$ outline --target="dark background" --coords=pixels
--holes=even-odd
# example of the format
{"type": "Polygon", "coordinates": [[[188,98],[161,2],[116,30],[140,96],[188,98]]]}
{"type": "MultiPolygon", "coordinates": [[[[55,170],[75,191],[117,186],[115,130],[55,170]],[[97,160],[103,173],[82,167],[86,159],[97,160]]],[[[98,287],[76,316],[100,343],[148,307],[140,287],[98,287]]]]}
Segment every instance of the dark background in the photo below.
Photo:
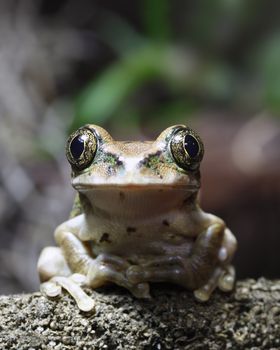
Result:
{"type": "Polygon", "coordinates": [[[37,290],[39,283],[36,270],[36,263],[42,247],[53,244],[53,229],[68,217],[74,193],[70,185],[70,170],[64,155],[65,140],[71,131],[88,122],[102,125],[117,139],[153,139],[167,126],[180,123],[188,124],[198,132],[204,140],[206,151],[202,167],[202,183],[201,200],[203,208],[222,217],[238,238],[239,246],[235,261],[239,278],[264,276],[279,279],[280,213],[280,130],[279,126],[280,100],[280,48],[279,1],[242,0],[182,1],[151,0],[137,1],[55,1],[45,0],[5,1],[0,2],[0,261],[0,294],[37,290]]]}

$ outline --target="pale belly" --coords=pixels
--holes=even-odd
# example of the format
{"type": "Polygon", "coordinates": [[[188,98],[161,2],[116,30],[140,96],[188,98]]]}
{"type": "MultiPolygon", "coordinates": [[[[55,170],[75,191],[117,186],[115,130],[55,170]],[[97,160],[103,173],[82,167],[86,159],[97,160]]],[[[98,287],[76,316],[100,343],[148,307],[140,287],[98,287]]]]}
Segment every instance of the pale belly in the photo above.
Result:
{"type": "Polygon", "coordinates": [[[134,263],[145,260],[151,259],[156,256],[179,256],[183,258],[188,257],[191,253],[195,239],[173,232],[167,229],[160,231],[158,227],[153,227],[153,229],[141,228],[143,227],[128,226],[125,230],[115,231],[111,230],[96,232],[94,239],[90,240],[91,249],[94,256],[98,256],[100,254],[110,254],[122,257],[129,260],[134,263]]]}

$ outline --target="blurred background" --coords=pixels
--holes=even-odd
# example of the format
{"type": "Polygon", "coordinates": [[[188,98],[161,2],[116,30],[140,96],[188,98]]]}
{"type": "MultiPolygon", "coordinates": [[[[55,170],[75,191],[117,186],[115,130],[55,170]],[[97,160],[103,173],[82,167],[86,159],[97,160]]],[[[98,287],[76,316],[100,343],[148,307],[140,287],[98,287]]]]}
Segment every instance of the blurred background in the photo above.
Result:
{"type": "Polygon", "coordinates": [[[117,139],[153,139],[165,128],[176,123],[186,123],[196,130],[204,140],[206,151],[202,167],[202,183],[201,200],[203,208],[222,217],[238,238],[239,246],[235,261],[239,278],[264,276],[279,279],[280,213],[280,42],[279,1],[244,0],[186,0],[100,1],[0,0],[0,264],[0,294],[37,290],[39,285],[35,264],[43,246],[54,244],[53,235],[54,228],[68,217],[74,194],[70,184],[70,169],[64,154],[65,141],[70,132],[88,122],[102,125],[117,139]]]}

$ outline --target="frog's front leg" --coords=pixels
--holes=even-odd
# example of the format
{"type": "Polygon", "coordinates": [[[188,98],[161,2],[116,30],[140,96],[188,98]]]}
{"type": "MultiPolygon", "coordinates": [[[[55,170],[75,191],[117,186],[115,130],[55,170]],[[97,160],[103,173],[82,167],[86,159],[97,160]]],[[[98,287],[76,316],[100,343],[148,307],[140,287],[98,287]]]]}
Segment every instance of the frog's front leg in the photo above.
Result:
{"type": "Polygon", "coordinates": [[[79,273],[85,275],[87,274],[92,258],[89,247],[86,242],[83,242],[77,237],[83,220],[83,215],[80,215],[61,224],[55,231],[54,235],[59,248],[53,247],[48,247],[43,250],[39,258],[38,265],[38,270],[41,282],[43,282],[48,280],[55,276],[68,276],[73,273],[79,273]]]}
{"type": "Polygon", "coordinates": [[[204,301],[208,300],[213,290],[218,286],[223,290],[232,290],[234,282],[234,269],[229,264],[236,248],[236,240],[229,230],[225,228],[224,224],[219,222],[211,225],[203,232],[199,235],[194,244],[191,255],[187,257],[175,255],[175,256],[160,257],[154,260],[150,263],[138,266],[132,266],[127,273],[129,279],[134,282],[145,281],[155,282],[164,281],[168,281],[182,285],[187,288],[193,290],[196,297],[199,301],[204,301]]]}
{"type": "Polygon", "coordinates": [[[126,276],[126,271],[130,264],[125,259],[109,254],[101,254],[96,257],[92,255],[90,248],[88,243],[80,240],[78,235],[80,229],[83,225],[83,215],[79,216],[69,220],[58,227],[55,232],[55,238],[59,247],[48,247],[44,249],[40,256],[38,263],[38,269],[41,282],[41,290],[46,294],[51,297],[59,295],[64,287],[76,301],[81,310],[88,311],[93,308],[94,304],[92,299],[88,297],[81,287],[88,286],[95,288],[99,287],[109,282],[112,282],[128,289],[137,297],[149,297],[149,287],[147,283],[131,283],[126,276]]]}
{"type": "Polygon", "coordinates": [[[105,253],[99,255],[96,258],[90,268],[87,275],[87,284],[93,288],[101,286],[107,282],[113,283],[123,287],[129,290],[135,296],[139,298],[150,298],[149,289],[149,284],[145,282],[134,282],[129,280],[127,276],[127,271],[130,268],[131,264],[124,259],[120,257],[111,254],[105,253]]]}
{"type": "Polygon", "coordinates": [[[142,279],[152,281],[150,282],[168,281],[183,285],[184,286],[189,289],[195,289],[199,286],[203,285],[210,277],[214,268],[217,264],[219,251],[223,240],[224,225],[221,222],[210,226],[198,236],[194,243],[191,254],[187,255],[182,254],[178,255],[175,251],[174,255],[162,256],[157,257],[148,262],[130,267],[127,272],[128,278],[136,283],[142,279]]]}

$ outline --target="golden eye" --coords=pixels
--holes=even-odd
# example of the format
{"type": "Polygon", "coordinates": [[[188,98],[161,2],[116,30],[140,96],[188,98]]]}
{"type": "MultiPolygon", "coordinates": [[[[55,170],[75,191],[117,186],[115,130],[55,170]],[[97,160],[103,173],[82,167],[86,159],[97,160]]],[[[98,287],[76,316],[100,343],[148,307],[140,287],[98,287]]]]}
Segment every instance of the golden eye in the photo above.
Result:
{"type": "Polygon", "coordinates": [[[71,134],[67,141],[66,148],[66,155],[69,162],[74,170],[82,170],[88,167],[92,162],[94,158],[96,152],[97,146],[97,140],[94,132],[87,128],[84,127],[79,129],[75,133],[71,134]]]}
{"type": "Polygon", "coordinates": [[[194,170],[198,168],[201,160],[202,160],[204,152],[203,144],[199,136],[190,128],[186,127],[187,128],[182,128],[177,130],[173,135],[170,141],[170,150],[173,157],[178,166],[186,170],[194,170]]]}

